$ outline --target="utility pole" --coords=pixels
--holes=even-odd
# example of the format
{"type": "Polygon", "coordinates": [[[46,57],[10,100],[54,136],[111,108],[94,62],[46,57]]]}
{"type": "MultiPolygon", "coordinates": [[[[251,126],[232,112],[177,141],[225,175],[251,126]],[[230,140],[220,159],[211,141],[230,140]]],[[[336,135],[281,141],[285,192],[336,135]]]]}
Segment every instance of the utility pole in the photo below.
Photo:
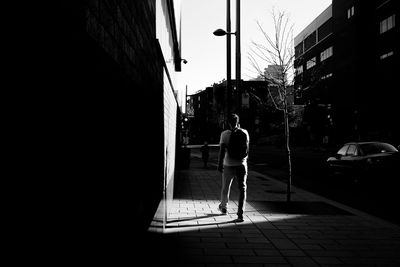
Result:
{"type": "MultiPolygon", "coordinates": [[[[226,90],[227,98],[226,103],[227,101],[227,109],[226,120],[231,112],[231,100],[232,91],[231,93],[232,88],[231,83],[231,34],[227,34],[226,33],[227,43],[227,77],[226,90]]],[[[227,12],[226,17],[227,15],[227,22],[226,20],[227,25],[227,29],[226,32],[231,33],[231,20],[230,1],[232,0],[227,0],[227,12]]]]}
{"type": "Polygon", "coordinates": [[[240,0],[236,0],[236,53],[235,57],[236,61],[236,89],[238,97],[238,111],[241,111],[242,107],[242,100],[241,79],[241,56],[240,35],[240,6],[240,0]]]}

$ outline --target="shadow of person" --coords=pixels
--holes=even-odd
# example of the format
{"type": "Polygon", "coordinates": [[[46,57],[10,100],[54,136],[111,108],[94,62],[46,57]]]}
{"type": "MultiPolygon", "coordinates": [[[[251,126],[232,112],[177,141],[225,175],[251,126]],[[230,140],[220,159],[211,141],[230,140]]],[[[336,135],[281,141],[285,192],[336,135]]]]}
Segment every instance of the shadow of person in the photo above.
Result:
{"type": "Polygon", "coordinates": [[[170,223],[180,222],[194,220],[207,218],[212,217],[223,216],[226,214],[207,214],[203,216],[197,216],[185,218],[173,220],[167,221],[167,224],[170,223]]]}
{"type": "Polygon", "coordinates": [[[214,225],[218,226],[219,225],[230,224],[232,223],[243,222],[243,221],[236,219],[231,220],[222,222],[214,222],[208,223],[210,222],[204,223],[197,223],[181,225],[167,225],[166,228],[179,228],[194,227],[198,227],[214,225]]]}

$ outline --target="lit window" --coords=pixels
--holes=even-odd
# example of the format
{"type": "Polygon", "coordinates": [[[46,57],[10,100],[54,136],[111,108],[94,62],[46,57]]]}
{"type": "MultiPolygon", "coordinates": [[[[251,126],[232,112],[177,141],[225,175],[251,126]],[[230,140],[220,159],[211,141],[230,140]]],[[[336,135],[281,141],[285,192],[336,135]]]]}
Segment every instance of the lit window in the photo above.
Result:
{"type": "Polygon", "coordinates": [[[381,34],[395,27],[395,15],[392,15],[385,19],[380,22],[380,34],[381,34]]]}
{"type": "Polygon", "coordinates": [[[354,14],[354,6],[353,6],[347,10],[347,17],[348,19],[352,17],[354,14]]]}
{"type": "Polygon", "coordinates": [[[307,61],[306,66],[307,69],[309,69],[316,65],[316,57],[313,58],[307,61]]]}
{"type": "Polygon", "coordinates": [[[332,56],[333,54],[333,48],[332,46],[328,48],[322,52],[321,51],[320,57],[320,61],[322,61],[332,56]]]}
{"type": "Polygon", "coordinates": [[[303,66],[302,65],[296,68],[296,75],[298,75],[302,73],[303,73],[303,66]]]}
{"type": "Polygon", "coordinates": [[[381,55],[380,58],[382,60],[393,55],[395,53],[392,51],[389,52],[381,55]]]}
{"type": "Polygon", "coordinates": [[[329,73],[321,77],[322,80],[332,77],[334,75],[331,73],[329,73]]]}

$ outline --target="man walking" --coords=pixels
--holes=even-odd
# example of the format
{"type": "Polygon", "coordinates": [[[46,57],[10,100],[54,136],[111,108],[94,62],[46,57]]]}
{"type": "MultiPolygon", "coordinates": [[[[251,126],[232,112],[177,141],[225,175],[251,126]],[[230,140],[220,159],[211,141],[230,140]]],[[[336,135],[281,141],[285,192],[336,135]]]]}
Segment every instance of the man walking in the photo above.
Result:
{"type": "Polygon", "coordinates": [[[239,116],[236,114],[231,114],[228,118],[228,122],[229,130],[222,131],[220,138],[220,147],[218,159],[218,171],[222,172],[221,202],[219,205],[219,209],[223,214],[227,213],[229,199],[230,189],[233,179],[237,178],[239,193],[239,198],[237,214],[238,215],[237,222],[243,222],[243,215],[245,207],[246,198],[248,166],[247,167],[247,162],[249,146],[249,136],[248,131],[239,127],[239,116]]]}

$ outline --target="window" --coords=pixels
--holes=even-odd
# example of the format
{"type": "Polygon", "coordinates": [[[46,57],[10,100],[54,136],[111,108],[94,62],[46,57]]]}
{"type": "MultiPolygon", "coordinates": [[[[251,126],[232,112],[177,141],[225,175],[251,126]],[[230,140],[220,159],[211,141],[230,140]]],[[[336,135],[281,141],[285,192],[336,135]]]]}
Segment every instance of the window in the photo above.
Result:
{"type": "Polygon", "coordinates": [[[295,56],[296,58],[300,56],[303,52],[303,42],[302,42],[296,46],[295,49],[295,56]]]}
{"type": "Polygon", "coordinates": [[[389,52],[381,55],[380,58],[382,60],[393,55],[395,53],[392,51],[389,52]]]}
{"type": "Polygon", "coordinates": [[[329,73],[327,74],[322,76],[321,79],[324,80],[333,76],[333,73],[329,73]]]}
{"type": "Polygon", "coordinates": [[[320,56],[320,60],[322,61],[328,58],[333,55],[333,48],[332,46],[330,47],[322,52],[321,52],[320,56]]]}
{"type": "Polygon", "coordinates": [[[306,51],[310,49],[310,48],[316,44],[317,40],[316,35],[316,31],[313,32],[304,39],[304,51],[306,51]]]}
{"type": "Polygon", "coordinates": [[[349,146],[347,145],[343,146],[337,153],[339,155],[345,156],[343,155],[345,155],[347,150],[349,146]]]}
{"type": "Polygon", "coordinates": [[[395,14],[392,15],[385,19],[380,22],[380,34],[382,34],[387,31],[395,27],[395,14]]]}
{"type": "Polygon", "coordinates": [[[357,154],[357,149],[355,145],[350,145],[347,151],[346,155],[351,156],[356,156],[357,154]]]}
{"type": "Polygon", "coordinates": [[[307,69],[309,69],[316,65],[316,57],[313,58],[307,61],[306,66],[307,69]]]}
{"type": "Polygon", "coordinates": [[[297,89],[295,91],[295,96],[297,99],[301,99],[302,97],[302,87],[299,85],[297,89]]]}
{"type": "Polygon", "coordinates": [[[354,17],[354,6],[353,6],[347,10],[347,18],[350,19],[353,15],[354,17]]]}
{"type": "Polygon", "coordinates": [[[298,66],[296,69],[296,75],[298,75],[302,73],[303,73],[303,66],[301,65],[302,66],[298,66]]]}
{"type": "Polygon", "coordinates": [[[378,142],[379,143],[370,143],[364,144],[360,146],[360,149],[363,155],[367,155],[374,154],[389,152],[395,152],[396,150],[396,148],[391,145],[386,143],[382,143],[378,142]]]}
{"type": "Polygon", "coordinates": [[[318,29],[317,39],[318,42],[322,40],[326,37],[333,32],[333,18],[331,17],[330,19],[321,25],[318,29]]]}

